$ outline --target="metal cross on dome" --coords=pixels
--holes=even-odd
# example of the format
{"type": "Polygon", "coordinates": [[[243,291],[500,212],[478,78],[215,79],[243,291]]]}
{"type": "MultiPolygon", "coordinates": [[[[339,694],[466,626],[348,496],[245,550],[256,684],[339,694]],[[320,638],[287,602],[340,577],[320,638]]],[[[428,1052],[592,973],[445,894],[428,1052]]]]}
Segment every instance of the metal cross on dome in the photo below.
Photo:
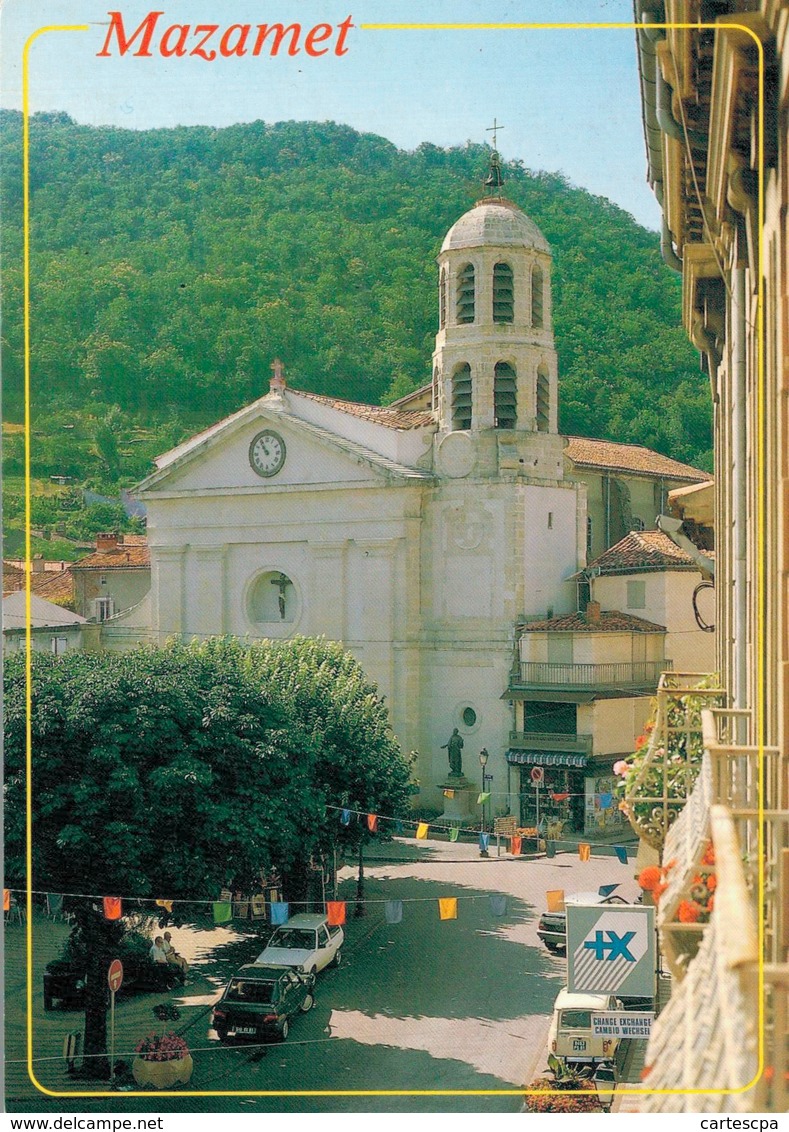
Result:
{"type": "Polygon", "coordinates": [[[486,128],[486,132],[492,132],[493,136],[493,149],[497,150],[497,131],[506,127],[497,123],[497,119],[498,118],[494,117],[494,123],[492,127],[486,128]]]}

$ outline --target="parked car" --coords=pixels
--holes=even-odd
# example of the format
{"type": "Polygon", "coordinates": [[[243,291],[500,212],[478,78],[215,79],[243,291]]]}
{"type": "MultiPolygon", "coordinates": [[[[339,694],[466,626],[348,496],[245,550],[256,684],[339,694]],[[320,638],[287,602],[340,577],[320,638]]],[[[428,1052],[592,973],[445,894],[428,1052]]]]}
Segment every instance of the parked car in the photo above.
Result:
{"type": "Polygon", "coordinates": [[[287,1040],[291,1018],[301,1012],[305,1013],[313,1007],[315,978],[313,974],[287,968],[254,963],[243,966],[230,980],[221,997],[213,1009],[212,1024],[221,1042],[248,1040],[254,1041],[287,1040]]]}
{"type": "Polygon", "coordinates": [[[615,1060],[619,1039],[611,1037],[595,1037],[592,1033],[592,1013],[596,1011],[608,1012],[622,1010],[622,1003],[615,996],[600,994],[570,994],[565,986],[556,997],[549,1034],[549,1049],[559,1059],[570,1065],[609,1063],[615,1060]]]}
{"type": "MultiPolygon", "coordinates": [[[[537,934],[548,950],[555,953],[566,949],[566,915],[565,910],[555,912],[548,911],[543,912],[538,923],[537,934]]],[[[597,892],[583,892],[565,896],[565,907],[568,903],[575,904],[591,905],[610,904],[626,904],[630,902],[615,893],[604,896],[597,892]]]]}
{"type": "MultiPolygon", "coordinates": [[[[53,1010],[56,1004],[65,1009],[82,1009],[84,1004],[87,975],[84,965],[67,960],[56,960],[48,963],[43,976],[44,1010],[53,1010]]],[[[156,963],[148,959],[131,959],[123,958],[124,978],[119,994],[123,996],[138,993],[166,991],[184,983],[185,977],[181,969],[172,965],[156,963]]]]}
{"type": "Polygon", "coordinates": [[[276,930],[255,962],[263,965],[297,968],[314,975],[328,966],[339,966],[344,938],[343,928],[335,925],[329,926],[326,915],[316,914],[298,914],[276,930]]]}

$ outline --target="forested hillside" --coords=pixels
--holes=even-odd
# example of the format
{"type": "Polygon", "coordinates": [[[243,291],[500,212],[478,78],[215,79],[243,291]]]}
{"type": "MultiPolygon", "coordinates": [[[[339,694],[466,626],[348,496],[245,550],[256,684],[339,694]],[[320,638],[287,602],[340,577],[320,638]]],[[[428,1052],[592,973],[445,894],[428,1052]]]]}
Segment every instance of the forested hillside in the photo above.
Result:
{"type": "MultiPolygon", "coordinates": [[[[481,196],[489,151],[478,145],[446,150],[427,144],[403,153],[384,139],[330,123],[254,123],[219,129],[195,127],[140,132],[80,126],[61,114],[38,114],[30,124],[33,423],[64,414],[114,418],[116,429],[165,426],[168,437],[197,421],[213,421],[267,390],[272,358],[281,357],[292,386],[359,400],[382,403],[428,381],[437,314],[435,257],[447,228],[481,196]]],[[[512,162],[505,166],[506,191],[541,227],[554,251],[555,332],[560,364],[560,428],[566,432],[644,443],[679,459],[709,467],[710,421],[708,385],[680,326],[680,281],[661,262],[657,238],[612,203],[571,186],[557,174],[533,173],[512,162]]],[[[2,353],[6,419],[19,419],[22,403],[22,194],[21,115],[5,110],[0,118],[4,308],[2,353]]],[[[63,432],[55,447],[69,447],[63,432]]]]}

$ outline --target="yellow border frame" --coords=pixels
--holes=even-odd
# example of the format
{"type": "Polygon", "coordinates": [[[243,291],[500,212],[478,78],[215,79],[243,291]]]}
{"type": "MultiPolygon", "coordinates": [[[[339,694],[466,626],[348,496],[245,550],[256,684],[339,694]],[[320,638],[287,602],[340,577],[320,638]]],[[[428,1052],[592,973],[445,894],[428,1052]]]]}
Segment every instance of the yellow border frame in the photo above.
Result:
{"type": "MultiPolygon", "coordinates": [[[[524,23],[378,23],[358,25],[364,31],[449,30],[637,30],[645,26],[657,30],[712,30],[729,29],[747,33],[756,45],[759,63],[758,118],[758,224],[759,230],[757,316],[757,482],[759,494],[756,529],[757,541],[757,620],[762,640],[766,609],[764,531],[765,527],[764,382],[763,305],[764,301],[763,256],[764,200],[764,49],[753,29],[744,25],[708,23],[524,23]]],[[[90,31],[90,24],[43,26],[28,37],[23,52],[23,186],[25,467],[26,659],[26,853],[27,885],[26,954],[28,973],[32,970],[32,666],[30,507],[30,324],[29,123],[29,52],[36,39],[49,32],[90,31]]],[[[573,1096],[591,1094],[561,1090],[365,1090],[265,1091],[257,1090],[163,1091],[53,1091],[40,1084],[34,1073],[32,997],[32,978],[27,979],[27,1067],[30,1080],[41,1093],[56,1098],[193,1097],[226,1096],[254,1097],[319,1096],[573,1096]]],[[[758,916],[759,959],[758,972],[758,1067],[755,1079],[738,1089],[621,1089],[622,1095],[730,1095],[745,1092],[756,1086],[764,1071],[764,923],[758,916]]],[[[757,650],[757,692],[756,715],[758,751],[758,851],[759,867],[758,908],[764,904],[764,871],[763,816],[765,691],[763,650],[757,650]]]]}

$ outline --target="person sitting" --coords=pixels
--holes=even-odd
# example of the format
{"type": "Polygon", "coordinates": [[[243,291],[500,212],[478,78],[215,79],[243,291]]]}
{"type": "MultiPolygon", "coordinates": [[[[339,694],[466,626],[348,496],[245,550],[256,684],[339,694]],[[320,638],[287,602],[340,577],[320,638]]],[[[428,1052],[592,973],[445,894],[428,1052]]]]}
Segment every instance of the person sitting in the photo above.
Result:
{"type": "Polygon", "coordinates": [[[170,931],[165,931],[162,946],[166,959],[169,964],[179,967],[185,978],[188,974],[188,964],[185,958],[178,953],[172,944],[172,939],[170,931]]]}
{"type": "Polygon", "coordinates": [[[149,952],[149,959],[153,962],[159,964],[167,964],[167,956],[164,947],[164,939],[160,936],[156,936],[149,952]]]}

